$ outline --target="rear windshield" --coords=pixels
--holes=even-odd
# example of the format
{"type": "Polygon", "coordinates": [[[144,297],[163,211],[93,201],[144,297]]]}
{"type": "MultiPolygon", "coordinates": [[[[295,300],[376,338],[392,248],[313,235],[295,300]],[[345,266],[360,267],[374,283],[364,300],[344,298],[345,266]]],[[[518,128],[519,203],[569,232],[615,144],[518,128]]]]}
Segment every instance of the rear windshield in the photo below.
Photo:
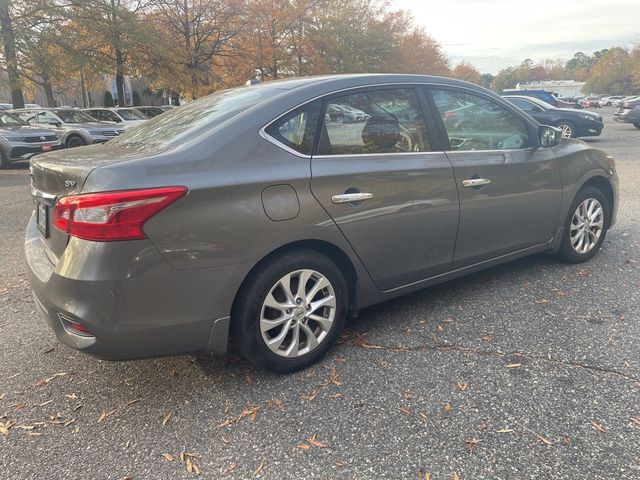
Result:
{"type": "Polygon", "coordinates": [[[139,145],[165,146],[176,142],[183,137],[200,130],[208,130],[222,123],[226,120],[266,100],[274,95],[275,89],[261,87],[243,87],[239,88],[221,91],[194,101],[178,108],[172,109],[161,115],[155,117],[134,128],[129,129],[123,134],[110,142],[110,144],[123,146],[132,144],[139,145]]]}

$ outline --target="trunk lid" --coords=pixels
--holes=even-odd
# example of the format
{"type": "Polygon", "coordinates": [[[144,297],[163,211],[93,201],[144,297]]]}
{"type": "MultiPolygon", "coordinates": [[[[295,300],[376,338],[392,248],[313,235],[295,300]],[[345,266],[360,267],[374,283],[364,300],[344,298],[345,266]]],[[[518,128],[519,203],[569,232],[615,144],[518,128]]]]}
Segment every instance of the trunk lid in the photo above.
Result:
{"type": "Polygon", "coordinates": [[[61,150],[43,155],[37,155],[31,159],[29,173],[31,177],[31,193],[34,203],[38,226],[48,249],[48,253],[52,261],[56,264],[58,258],[65,250],[70,236],[51,225],[52,209],[57,198],[61,196],[80,193],[85,182],[92,170],[99,167],[136,159],[149,155],[148,149],[138,148],[130,146],[115,147],[108,145],[93,145],[79,148],[61,150]]]}

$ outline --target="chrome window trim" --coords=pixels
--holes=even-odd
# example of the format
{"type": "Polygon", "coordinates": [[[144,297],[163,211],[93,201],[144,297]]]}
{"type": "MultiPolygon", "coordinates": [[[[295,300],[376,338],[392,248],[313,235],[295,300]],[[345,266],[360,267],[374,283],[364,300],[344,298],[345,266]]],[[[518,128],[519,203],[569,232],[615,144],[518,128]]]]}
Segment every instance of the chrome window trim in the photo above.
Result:
{"type": "MultiPolygon", "coordinates": [[[[451,150],[416,152],[402,152],[380,153],[369,154],[367,153],[354,154],[322,155],[309,155],[303,154],[282,143],[267,133],[266,128],[291,112],[307,104],[322,98],[344,92],[361,89],[390,86],[427,87],[444,87],[452,89],[461,89],[487,98],[491,100],[496,100],[479,91],[465,86],[425,82],[410,81],[405,82],[376,83],[343,88],[319,95],[301,103],[279,115],[275,118],[259,129],[258,133],[263,139],[277,147],[300,158],[308,159],[315,158],[350,157],[367,156],[392,156],[412,154],[444,153],[456,152],[451,150]]],[[[510,102],[504,101],[507,105],[506,108],[519,118],[536,129],[538,127],[528,119],[522,116],[516,111],[511,110],[509,106],[510,102]]],[[[473,150],[479,152],[499,152],[502,150],[473,150]]]]}

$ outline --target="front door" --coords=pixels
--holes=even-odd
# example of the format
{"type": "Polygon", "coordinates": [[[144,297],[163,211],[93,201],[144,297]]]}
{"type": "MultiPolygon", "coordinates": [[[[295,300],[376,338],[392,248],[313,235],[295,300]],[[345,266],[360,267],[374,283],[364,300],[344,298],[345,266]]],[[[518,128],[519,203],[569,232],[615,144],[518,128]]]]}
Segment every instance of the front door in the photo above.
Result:
{"type": "Polygon", "coordinates": [[[425,121],[418,91],[411,87],[365,89],[329,97],[325,102],[325,111],[351,111],[350,117],[338,119],[329,114],[324,115],[317,152],[312,159],[312,192],[338,226],[369,272],[379,289],[388,290],[444,272],[451,267],[458,223],[459,201],[451,164],[443,151],[433,151],[429,135],[430,123],[425,121]]]}
{"type": "Polygon", "coordinates": [[[460,194],[460,224],[454,259],[454,267],[459,267],[545,243],[552,239],[556,231],[561,201],[561,184],[559,170],[553,149],[535,148],[531,130],[524,119],[494,99],[464,90],[434,88],[429,91],[442,120],[449,144],[447,154],[453,165],[460,194]]]}

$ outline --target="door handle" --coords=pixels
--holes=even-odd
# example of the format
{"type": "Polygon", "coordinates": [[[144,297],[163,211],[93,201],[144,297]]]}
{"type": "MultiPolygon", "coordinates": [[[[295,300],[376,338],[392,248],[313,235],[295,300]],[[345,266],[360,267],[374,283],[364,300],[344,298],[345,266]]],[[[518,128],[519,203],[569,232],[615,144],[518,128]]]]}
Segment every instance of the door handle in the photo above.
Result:
{"type": "Polygon", "coordinates": [[[466,179],[462,181],[463,188],[464,187],[478,187],[486,185],[491,183],[491,179],[479,178],[473,178],[469,179],[466,179]]]}
{"type": "Polygon", "coordinates": [[[371,199],[374,195],[371,193],[357,192],[359,193],[347,193],[335,195],[331,196],[332,203],[336,204],[347,203],[359,202],[364,200],[371,199]]]}

